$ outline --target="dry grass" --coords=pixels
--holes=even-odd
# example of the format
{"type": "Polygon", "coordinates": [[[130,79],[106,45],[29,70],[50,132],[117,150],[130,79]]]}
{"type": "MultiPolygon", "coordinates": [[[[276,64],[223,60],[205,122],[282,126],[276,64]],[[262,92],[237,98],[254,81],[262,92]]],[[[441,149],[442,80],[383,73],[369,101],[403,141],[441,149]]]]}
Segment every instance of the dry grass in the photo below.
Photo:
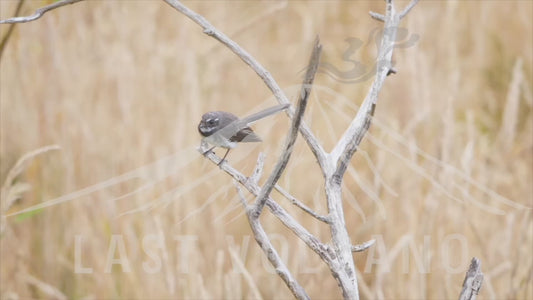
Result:
{"type": "MultiPolygon", "coordinates": [[[[58,199],[35,212],[7,217],[7,229],[1,239],[0,297],[43,298],[258,298],[291,298],[290,293],[272,271],[251,237],[230,179],[194,151],[200,140],[195,127],[203,111],[223,109],[242,115],[276,103],[265,86],[239,59],[161,1],[89,1],[58,9],[36,22],[18,25],[2,57],[0,73],[1,126],[0,182],[4,182],[10,168],[25,153],[49,144],[61,145],[62,150],[44,154],[31,162],[17,181],[33,186],[8,212],[12,213],[49,200],[58,199]],[[123,272],[119,265],[107,270],[109,248],[128,260],[131,272],[123,272]]],[[[354,243],[376,236],[379,242],[367,252],[355,254],[363,298],[430,299],[457,298],[470,257],[479,256],[485,276],[481,299],[532,299],[533,192],[532,1],[421,1],[402,25],[421,38],[414,46],[396,50],[394,57],[399,73],[386,80],[373,125],[345,179],[346,217],[354,243]],[[429,271],[417,266],[424,254],[429,254],[429,271]],[[371,258],[382,260],[371,266],[371,258]]],[[[383,1],[299,2],[199,1],[187,3],[251,52],[294,97],[315,34],[320,34],[324,47],[324,60],[344,70],[352,67],[341,58],[348,36],[367,42],[371,31],[381,25],[367,17],[369,9],[382,11],[383,1]]],[[[319,74],[306,118],[328,149],[343,132],[370,83],[345,84],[319,74]]],[[[322,263],[267,213],[263,219],[289,266],[313,298],[340,298],[337,286],[322,263]]],[[[321,177],[308,149],[300,140],[281,184],[317,211],[325,213],[321,177]]],[[[267,152],[267,169],[272,167],[288,124],[287,117],[281,115],[254,125],[265,143],[241,146],[230,153],[229,161],[249,174],[259,151],[267,152]]],[[[329,231],[297,210],[293,213],[313,232],[327,242],[329,231]]],[[[372,40],[353,56],[370,66],[376,49],[372,40]]],[[[16,1],[0,1],[0,18],[7,18],[15,7],[16,1]]],[[[28,13],[45,2],[31,0],[22,11],[28,13]]]]}

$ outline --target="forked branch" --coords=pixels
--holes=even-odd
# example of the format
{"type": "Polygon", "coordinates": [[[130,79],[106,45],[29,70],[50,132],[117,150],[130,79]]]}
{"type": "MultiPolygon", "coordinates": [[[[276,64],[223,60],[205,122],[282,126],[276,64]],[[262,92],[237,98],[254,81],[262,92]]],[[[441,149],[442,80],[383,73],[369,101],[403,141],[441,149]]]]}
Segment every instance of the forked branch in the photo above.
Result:
{"type": "MultiPolygon", "coordinates": [[[[308,233],[299,223],[293,223],[293,219],[275,202],[268,196],[280,174],[279,170],[274,173],[265,188],[260,193],[259,199],[263,199],[273,214],[277,217],[322,258],[327,264],[342,290],[345,299],[359,299],[355,267],[353,260],[353,252],[361,251],[371,246],[373,241],[360,245],[352,246],[344,217],[341,190],[342,179],[351,159],[369,128],[383,82],[388,75],[397,71],[392,68],[392,54],[396,38],[396,34],[400,20],[416,4],[416,0],[411,3],[399,15],[395,9],[392,0],[387,0],[386,11],[385,15],[371,13],[373,17],[384,22],[385,24],[378,52],[376,74],[374,81],[357,114],[331,153],[327,154],[304,122],[300,125],[300,131],[315,156],[325,178],[327,203],[329,211],[327,221],[332,234],[331,247],[320,244],[315,244],[316,238],[308,233]]],[[[192,11],[176,0],[163,0],[187,16],[202,27],[205,33],[227,46],[257,73],[271,90],[274,95],[281,104],[286,104],[288,100],[272,77],[269,72],[237,44],[215,28],[201,16],[192,11]]],[[[247,209],[251,226],[259,226],[258,217],[264,204],[260,200],[256,202],[259,209],[247,209]],[[250,218],[250,212],[256,212],[255,217],[250,218]]],[[[252,188],[251,193],[257,196],[258,191],[252,188]]],[[[294,118],[293,110],[288,110],[290,116],[294,118]]],[[[255,235],[262,233],[257,230],[253,230],[255,235]]],[[[254,186],[258,178],[254,175],[254,186]]],[[[312,215],[311,210],[305,210],[312,215]]],[[[208,156],[211,161],[215,158],[208,156]]],[[[284,279],[288,286],[288,281],[284,279]]]]}
{"type": "MultiPolygon", "coordinates": [[[[296,110],[288,109],[287,112],[292,119],[291,128],[287,138],[284,150],[273,172],[262,189],[258,185],[263,163],[259,160],[256,170],[249,179],[227,164],[220,167],[257,198],[253,205],[247,205],[240,189],[238,191],[246,211],[255,238],[278,273],[296,298],[301,299],[309,298],[303,289],[294,278],[282,261],[271,243],[259,220],[259,216],[265,206],[289,229],[317,254],[327,264],[342,290],[343,296],[348,299],[359,299],[353,252],[363,251],[372,245],[374,240],[355,246],[351,243],[344,218],[341,189],[342,179],[351,159],[369,128],[377,102],[379,92],[387,75],[395,72],[391,62],[399,22],[416,4],[419,0],[413,0],[398,14],[391,0],[386,0],[386,14],[370,12],[372,17],[385,23],[382,37],[378,52],[376,74],[370,89],[355,117],[331,153],[327,153],[302,119],[318,62],[321,46],[316,42],[296,110]],[[324,175],[328,212],[326,217],[320,216],[296,199],[292,202],[314,217],[326,223],[331,228],[331,245],[324,244],[309,232],[269,196],[273,188],[279,188],[276,184],[288,162],[298,131],[300,132],[314,155],[324,175]]],[[[206,34],[214,38],[226,46],[254,70],[272,92],[280,104],[289,104],[288,99],[269,72],[248,53],[236,43],[213,26],[203,17],[188,8],[177,0],[162,0],[201,26],[206,34]]],[[[26,17],[17,17],[1,21],[0,24],[28,22],[38,19],[45,13],[56,8],[84,0],[62,0],[37,10],[33,15],[26,17]]],[[[214,153],[207,153],[205,157],[218,164],[218,159],[214,153]]]]}
{"type": "Polygon", "coordinates": [[[253,216],[253,209],[248,205],[239,185],[235,180],[234,183],[239,197],[244,208],[255,239],[269,261],[275,269],[277,274],[279,275],[289,288],[290,290],[297,299],[310,299],[309,297],[303,288],[296,280],[285,264],[277,251],[273,246],[271,242],[258,219],[253,216]]]}
{"type": "Polygon", "coordinates": [[[382,37],[378,51],[378,56],[376,60],[376,75],[369,91],[355,117],[341,138],[332,151],[332,157],[335,161],[336,168],[334,178],[340,182],[349,163],[370,126],[371,122],[378,99],[378,96],[386,77],[392,73],[397,72],[392,67],[392,56],[396,40],[396,35],[400,20],[415,6],[418,0],[412,0],[401,13],[397,13],[392,0],[387,0],[385,15],[373,12],[369,12],[373,18],[385,23],[382,37]]]}
{"type": "Polygon", "coordinates": [[[258,218],[271,192],[286,166],[292,153],[293,147],[297,137],[300,126],[308,101],[315,75],[317,71],[322,47],[317,36],[313,49],[297,103],[296,110],[292,120],[291,125],[285,144],[284,150],[273,171],[266,182],[257,198],[253,213],[255,218],[258,218]]]}

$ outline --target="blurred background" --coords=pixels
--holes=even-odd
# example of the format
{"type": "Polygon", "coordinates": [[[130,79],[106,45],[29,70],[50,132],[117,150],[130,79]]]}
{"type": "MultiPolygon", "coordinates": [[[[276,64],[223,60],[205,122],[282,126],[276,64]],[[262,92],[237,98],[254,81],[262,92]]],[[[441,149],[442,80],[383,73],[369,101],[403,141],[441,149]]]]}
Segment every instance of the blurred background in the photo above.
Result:
{"type": "MultiPolygon", "coordinates": [[[[55,298],[86,299],[120,298],[143,299],[292,298],[255,243],[231,178],[198,153],[199,138],[196,127],[204,111],[225,110],[243,116],[278,103],[257,75],[224,46],[202,33],[201,28],[162,1],[86,1],[54,10],[33,23],[17,24],[2,54],[0,73],[0,181],[2,188],[2,212],[0,294],[2,299],[55,298]]],[[[485,276],[480,299],[532,299],[533,223],[533,97],[532,93],[533,1],[489,1],[421,1],[402,22],[393,59],[398,73],[386,78],[371,127],[344,178],[344,200],[347,225],[354,245],[374,238],[377,243],[366,252],[354,253],[362,299],[456,299],[472,256],[480,258],[485,276]]],[[[189,1],[185,3],[242,46],[268,69],[294,103],[315,35],[319,34],[323,45],[322,62],[305,119],[328,151],[333,147],[355,115],[371,83],[379,37],[383,24],[370,18],[368,11],[384,12],[384,1],[189,1]]],[[[267,211],[261,220],[287,265],[312,298],[328,299],[342,296],[326,265],[267,211]]],[[[322,215],[327,213],[321,172],[301,137],[279,184],[322,215]]],[[[280,114],[254,124],[254,130],[265,140],[261,143],[241,145],[228,154],[229,163],[249,176],[260,152],[266,153],[265,172],[270,174],[290,124],[286,115],[280,114]]],[[[331,238],[328,228],[293,206],[276,192],[273,197],[325,243],[331,238]]],[[[0,19],[12,17],[18,1],[1,0],[0,19]]],[[[26,1],[19,14],[27,15],[52,1],[26,1]]],[[[10,26],[1,25],[0,34],[4,36],[10,26]]],[[[400,9],[408,1],[396,1],[400,9]]]]}

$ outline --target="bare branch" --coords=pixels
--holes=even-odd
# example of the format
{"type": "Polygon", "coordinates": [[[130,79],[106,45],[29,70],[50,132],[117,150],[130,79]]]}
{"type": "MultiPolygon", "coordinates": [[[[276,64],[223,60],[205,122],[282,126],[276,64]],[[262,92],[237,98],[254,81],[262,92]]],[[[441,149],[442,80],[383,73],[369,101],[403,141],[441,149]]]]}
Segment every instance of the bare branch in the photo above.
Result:
{"type": "Polygon", "coordinates": [[[233,180],[233,182],[242,205],[246,212],[248,213],[249,207],[247,203],[246,204],[246,199],[240,187],[240,186],[236,180],[233,180]]]}
{"type": "Polygon", "coordinates": [[[419,1],[420,0],[411,0],[411,1],[404,9],[399,15],[400,20],[401,19],[405,17],[409,12],[419,1]]]}
{"type": "MultiPolygon", "coordinates": [[[[230,49],[233,52],[244,62],[251,67],[267,86],[271,91],[280,104],[286,104],[290,102],[282,90],[269,72],[245,50],[219,30],[218,30],[203,17],[190,9],[177,0],[163,0],[172,7],[185,15],[203,28],[204,33],[214,38],[230,49]]],[[[299,129],[302,135],[314,155],[322,168],[326,166],[322,165],[326,162],[326,153],[308,126],[303,121],[299,129]]],[[[294,113],[291,109],[287,109],[286,112],[292,118],[294,113]]]]}
{"type": "Polygon", "coordinates": [[[310,208],[290,194],[288,192],[278,185],[276,185],[275,188],[277,190],[294,205],[298,207],[310,215],[322,222],[329,224],[331,221],[328,216],[324,216],[320,215],[315,212],[310,208]]]}
{"type": "Polygon", "coordinates": [[[371,11],[369,13],[372,18],[382,22],[386,21],[385,20],[385,16],[379,13],[378,13],[371,11]]]}
{"type": "MultiPolygon", "coordinates": [[[[328,265],[330,269],[334,267],[333,259],[335,255],[330,248],[321,242],[306,229],[301,225],[282,207],[270,198],[268,198],[266,205],[272,213],[275,216],[289,229],[297,236],[311,249],[321,257],[328,265]]],[[[251,194],[255,196],[259,195],[260,188],[257,184],[252,182],[248,178],[228,164],[221,164],[220,168],[247,189],[251,194]]],[[[219,159],[213,152],[204,154],[208,159],[215,164],[218,164],[219,159]]],[[[207,150],[207,146],[199,149],[199,152],[203,153],[207,150]]]]}
{"type": "Polygon", "coordinates": [[[292,153],[293,147],[297,137],[299,129],[307,104],[316,72],[317,71],[322,47],[319,42],[319,38],[317,36],[309,62],[307,70],[297,104],[296,112],[293,117],[290,129],[286,139],[284,150],[279,159],[273,171],[257,197],[254,214],[257,219],[260,215],[265,204],[265,203],[276,183],[279,179],[289,160],[292,153]]]}
{"type": "Polygon", "coordinates": [[[258,184],[258,182],[261,177],[264,165],[264,161],[265,157],[264,153],[260,152],[258,157],[256,165],[252,174],[249,178],[250,181],[255,184],[258,184]]]}
{"type": "MultiPolygon", "coordinates": [[[[386,77],[392,73],[397,72],[392,67],[392,55],[396,40],[396,35],[400,20],[400,14],[396,13],[392,0],[387,0],[386,13],[384,17],[385,27],[379,48],[376,63],[377,67],[376,71],[376,75],[371,87],[355,117],[348,128],[332,151],[332,156],[336,161],[335,180],[340,182],[352,157],[370,126],[372,117],[377,103],[379,93],[386,77]]],[[[407,14],[418,1],[414,0],[401,12],[407,14]]],[[[371,12],[371,16],[380,20],[382,15],[371,12]]]]}
{"type": "Polygon", "coordinates": [[[473,257],[468,271],[466,273],[465,278],[463,284],[463,288],[459,298],[459,300],[475,300],[481,288],[483,280],[483,274],[481,271],[481,262],[477,257],[473,257]]]}
{"type": "MultiPolygon", "coordinates": [[[[284,152],[274,172],[262,190],[256,184],[259,177],[253,174],[249,180],[226,164],[222,165],[222,170],[226,171],[257,197],[255,208],[247,212],[250,224],[256,230],[260,226],[258,218],[264,205],[288,228],[317,253],[328,266],[342,290],[343,297],[347,299],[359,299],[358,289],[355,266],[353,259],[353,251],[361,251],[371,246],[372,241],[354,247],[351,242],[344,218],[341,185],[343,176],[352,157],[369,128],[378,99],[378,95],[387,76],[397,71],[392,68],[392,52],[395,46],[397,29],[400,21],[400,16],[396,12],[392,0],[386,0],[386,15],[371,13],[374,18],[384,21],[384,28],[378,53],[375,79],[357,114],[346,131],[330,153],[326,153],[303,121],[299,130],[317,159],[325,179],[325,187],[328,209],[327,218],[332,237],[331,242],[331,247],[322,243],[312,235],[269,196],[288,159],[284,152]]],[[[205,33],[216,39],[228,47],[256,72],[270,89],[280,103],[284,104],[288,102],[287,98],[269,73],[243,49],[222,33],[217,30],[202,17],[187,8],[177,0],[163,0],[203,27],[205,33]]],[[[301,118],[298,105],[296,112],[291,109],[286,110],[294,123],[297,118],[301,118]]],[[[321,217],[300,202],[292,202],[314,217],[321,217]]],[[[209,153],[205,156],[217,163],[215,154],[209,153]]],[[[299,99],[307,97],[308,92],[304,89],[299,99]]],[[[257,168],[259,172],[262,168],[260,158],[257,168]]],[[[254,235],[259,236],[262,232],[254,231],[254,235]]],[[[286,140],[290,142],[290,133],[286,140]]],[[[291,147],[285,147],[290,151],[291,147]]]]}
{"type": "Polygon", "coordinates": [[[294,279],[292,275],[283,262],[281,258],[271,243],[266,233],[260,224],[259,219],[254,217],[252,213],[247,214],[250,225],[254,234],[255,239],[275,269],[277,274],[282,278],[290,290],[297,299],[310,299],[301,285],[294,279]]]}
{"type": "Polygon", "coordinates": [[[54,3],[50,5],[37,9],[34,14],[30,15],[31,16],[19,17],[15,17],[4,20],[0,20],[0,24],[4,24],[23,23],[33,21],[38,19],[42,17],[45,13],[49,11],[66,5],[73,4],[77,2],[84,1],[82,0],[63,0],[54,3]]]}
{"type": "Polygon", "coordinates": [[[310,299],[304,290],[294,278],[283,261],[271,242],[258,219],[253,216],[253,210],[246,203],[245,197],[242,192],[238,183],[234,179],[234,182],[237,192],[247,216],[255,239],[280,277],[285,281],[290,290],[297,299],[310,299]]]}
{"type": "Polygon", "coordinates": [[[361,252],[367,249],[373,245],[374,245],[375,241],[374,239],[373,239],[358,245],[352,245],[352,252],[361,252]]]}
{"type": "MultiPolygon", "coordinates": [[[[293,204],[317,219],[325,223],[329,223],[329,218],[326,216],[319,215],[310,208],[290,194],[290,193],[277,184],[276,183],[275,189],[279,192],[293,204]]],[[[265,155],[261,152],[258,157],[256,165],[252,174],[248,179],[252,183],[257,185],[262,173],[264,164],[265,155]]]]}
{"type": "Polygon", "coordinates": [[[337,262],[335,260],[336,256],[330,247],[321,242],[291,216],[278,204],[270,198],[267,201],[266,205],[272,213],[274,215],[289,229],[297,236],[311,249],[320,256],[323,261],[327,264],[331,271],[338,271],[339,269],[337,262]]]}

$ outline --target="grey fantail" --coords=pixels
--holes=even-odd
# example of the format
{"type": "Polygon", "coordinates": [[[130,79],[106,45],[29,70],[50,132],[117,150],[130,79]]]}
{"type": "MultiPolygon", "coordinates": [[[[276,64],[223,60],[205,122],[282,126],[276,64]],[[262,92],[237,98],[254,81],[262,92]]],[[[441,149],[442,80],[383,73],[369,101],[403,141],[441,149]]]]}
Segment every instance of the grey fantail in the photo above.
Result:
{"type": "Polygon", "coordinates": [[[289,104],[283,104],[266,109],[241,119],[231,113],[222,111],[216,111],[205,113],[202,118],[198,126],[199,133],[203,136],[203,140],[209,144],[211,144],[213,147],[206,151],[204,154],[216,147],[226,148],[227,150],[219,164],[224,161],[230,149],[234,148],[239,142],[260,142],[261,140],[259,136],[255,134],[249,126],[252,123],[258,120],[279,112],[289,107],[289,104]]]}

